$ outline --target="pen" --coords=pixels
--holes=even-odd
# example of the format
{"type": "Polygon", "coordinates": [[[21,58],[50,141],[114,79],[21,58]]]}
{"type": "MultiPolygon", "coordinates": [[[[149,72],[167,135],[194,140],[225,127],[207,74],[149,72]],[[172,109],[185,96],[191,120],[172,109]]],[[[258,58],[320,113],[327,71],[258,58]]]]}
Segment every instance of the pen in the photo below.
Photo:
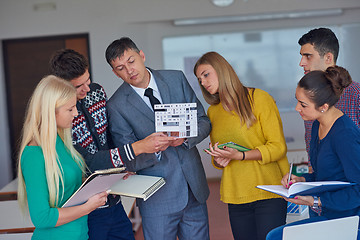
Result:
{"type": "Polygon", "coordinates": [[[289,183],[290,183],[292,171],[293,166],[293,162],[292,164],[291,162],[290,167],[288,179],[288,180],[287,184],[289,188],[290,187],[289,183]]]}

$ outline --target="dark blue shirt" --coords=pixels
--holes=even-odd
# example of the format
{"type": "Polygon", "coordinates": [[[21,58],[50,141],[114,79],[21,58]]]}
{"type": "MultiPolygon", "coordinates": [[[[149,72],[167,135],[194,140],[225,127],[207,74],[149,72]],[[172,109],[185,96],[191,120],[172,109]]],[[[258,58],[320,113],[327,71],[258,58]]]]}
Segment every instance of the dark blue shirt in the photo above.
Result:
{"type": "Polygon", "coordinates": [[[318,121],[313,122],[310,146],[310,160],[314,172],[311,174],[305,174],[306,181],[342,181],[355,183],[357,184],[336,191],[326,192],[319,194],[322,205],[322,215],[329,218],[336,218],[356,215],[360,215],[360,131],[350,118],[344,114],[344,115],[337,119],[328,133],[324,138],[320,140],[318,135],[319,125],[318,121]]]}

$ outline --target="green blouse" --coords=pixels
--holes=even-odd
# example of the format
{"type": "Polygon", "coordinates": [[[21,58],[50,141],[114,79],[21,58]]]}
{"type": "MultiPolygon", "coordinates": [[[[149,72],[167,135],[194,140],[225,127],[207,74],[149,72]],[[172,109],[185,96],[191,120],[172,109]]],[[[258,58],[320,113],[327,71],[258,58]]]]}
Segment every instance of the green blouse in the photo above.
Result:
{"type": "MultiPolygon", "coordinates": [[[[55,240],[59,239],[76,240],[88,239],[87,215],[76,220],[60,226],[56,227],[55,226],[58,220],[59,214],[58,209],[50,207],[49,200],[49,195],[46,177],[44,156],[41,147],[37,146],[26,146],[21,157],[21,165],[23,176],[25,181],[29,210],[31,219],[35,227],[35,230],[32,239],[50,239],[55,240]]],[[[64,186],[62,186],[60,182],[59,193],[60,197],[59,206],[62,206],[71,195],[75,192],[82,182],[82,171],[70,155],[61,138],[57,135],[56,145],[56,149],[63,172],[64,186]],[[61,197],[64,188],[64,194],[62,198],[61,197]]]]}

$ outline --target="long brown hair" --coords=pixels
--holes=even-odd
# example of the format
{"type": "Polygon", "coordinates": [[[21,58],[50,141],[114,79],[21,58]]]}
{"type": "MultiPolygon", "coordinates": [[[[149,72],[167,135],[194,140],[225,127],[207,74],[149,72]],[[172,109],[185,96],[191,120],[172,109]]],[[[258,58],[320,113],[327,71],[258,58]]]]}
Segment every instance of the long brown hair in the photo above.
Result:
{"type": "Polygon", "coordinates": [[[252,110],[252,99],[249,94],[248,88],[243,85],[239,79],[236,73],[230,64],[221,55],[216,52],[208,52],[201,57],[196,63],[194,67],[194,73],[196,77],[197,68],[201,65],[205,64],[210,65],[214,68],[217,74],[219,83],[219,92],[215,94],[211,94],[199,83],[204,97],[207,103],[211,105],[215,105],[221,102],[224,109],[229,112],[234,111],[240,118],[243,123],[246,123],[247,127],[249,127],[256,122],[256,118],[252,110]]]}

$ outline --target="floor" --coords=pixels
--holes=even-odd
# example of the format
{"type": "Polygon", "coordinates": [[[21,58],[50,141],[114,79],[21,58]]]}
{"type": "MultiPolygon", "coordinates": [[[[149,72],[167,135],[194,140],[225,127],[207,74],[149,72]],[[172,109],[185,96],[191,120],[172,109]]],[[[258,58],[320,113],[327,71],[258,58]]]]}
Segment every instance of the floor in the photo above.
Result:
{"type": "MultiPolygon", "coordinates": [[[[219,195],[220,181],[209,181],[208,183],[210,191],[210,195],[207,202],[209,218],[210,236],[210,240],[233,240],[231,229],[228,217],[227,205],[220,201],[220,193],[219,195]]],[[[141,226],[135,234],[135,240],[144,240],[143,235],[142,228],[141,230],[141,226]]]]}
{"type": "MultiPolygon", "coordinates": [[[[212,240],[233,240],[233,235],[232,237],[231,229],[228,217],[227,205],[220,201],[220,195],[219,191],[220,187],[220,181],[209,181],[208,183],[210,191],[210,195],[207,201],[208,211],[209,216],[210,238],[212,240]]],[[[308,212],[308,208],[300,215],[294,215],[288,214],[287,219],[287,223],[300,220],[309,217],[308,212]]],[[[138,230],[135,234],[135,240],[144,240],[143,233],[140,225],[138,230]]]]}

